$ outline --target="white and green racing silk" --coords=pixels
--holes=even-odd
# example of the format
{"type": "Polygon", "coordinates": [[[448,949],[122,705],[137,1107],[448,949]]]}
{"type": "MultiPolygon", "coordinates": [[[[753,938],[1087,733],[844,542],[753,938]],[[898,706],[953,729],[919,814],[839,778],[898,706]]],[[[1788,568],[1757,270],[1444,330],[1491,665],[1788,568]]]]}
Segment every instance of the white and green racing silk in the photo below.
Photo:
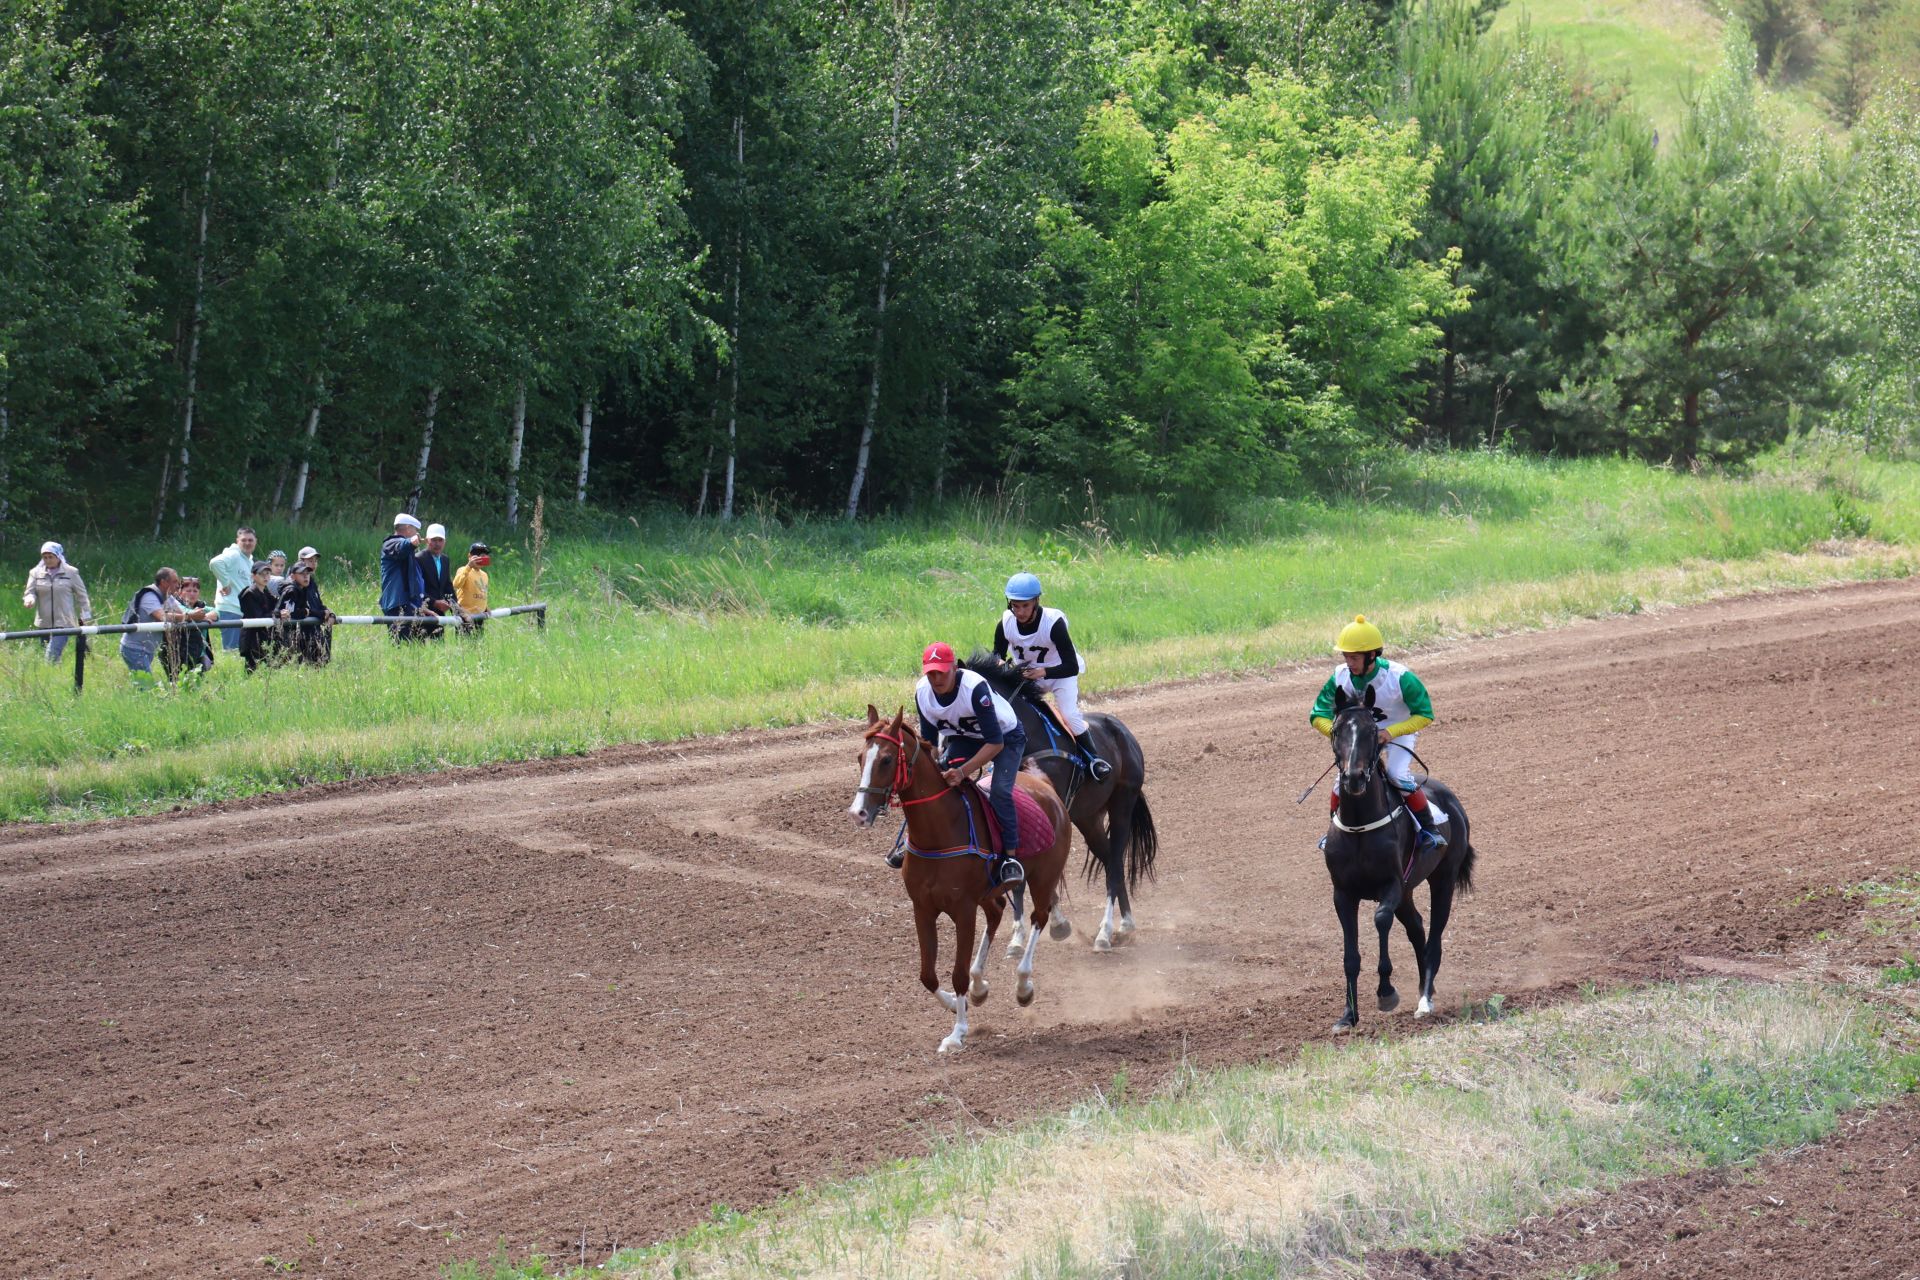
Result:
{"type": "Polygon", "coordinates": [[[1366,689],[1373,689],[1375,722],[1388,725],[1397,724],[1417,715],[1432,720],[1433,712],[1430,697],[1419,677],[1401,663],[1377,658],[1366,679],[1357,683],[1344,663],[1335,668],[1323,687],[1310,714],[1310,719],[1331,719],[1336,715],[1335,698],[1336,690],[1357,702],[1364,701],[1366,689]]]}

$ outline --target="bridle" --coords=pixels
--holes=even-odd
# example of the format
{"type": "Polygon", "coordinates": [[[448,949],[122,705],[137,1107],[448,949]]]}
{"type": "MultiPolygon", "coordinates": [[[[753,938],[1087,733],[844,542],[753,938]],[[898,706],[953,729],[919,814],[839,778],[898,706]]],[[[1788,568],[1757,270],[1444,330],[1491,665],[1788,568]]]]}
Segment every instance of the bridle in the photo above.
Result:
{"type": "MultiPolygon", "coordinates": [[[[1373,750],[1364,769],[1360,773],[1360,778],[1363,788],[1370,786],[1373,773],[1380,764],[1385,748],[1377,742],[1377,735],[1373,742],[1373,750]]],[[[1347,761],[1341,759],[1339,752],[1336,748],[1336,766],[1339,770],[1343,787],[1348,773],[1347,761]]],[[[1360,722],[1361,717],[1355,716],[1355,720],[1360,722]]]]}
{"type": "Polygon", "coordinates": [[[893,776],[885,785],[869,784],[856,787],[856,795],[880,795],[880,807],[884,809],[897,803],[902,808],[937,800],[950,789],[944,788],[936,794],[908,799],[901,794],[911,782],[913,769],[916,764],[924,742],[915,734],[911,758],[907,755],[904,735],[896,736],[883,732],[873,732],[867,741],[885,741],[896,746],[896,758],[893,776]]]}

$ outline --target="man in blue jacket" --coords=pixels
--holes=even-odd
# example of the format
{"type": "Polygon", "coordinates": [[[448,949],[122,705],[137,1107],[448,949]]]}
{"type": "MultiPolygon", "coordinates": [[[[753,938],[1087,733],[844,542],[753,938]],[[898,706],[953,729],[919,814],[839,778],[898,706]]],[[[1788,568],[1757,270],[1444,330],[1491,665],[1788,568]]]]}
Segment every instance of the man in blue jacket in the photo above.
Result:
{"type": "MultiPolygon", "coordinates": [[[[392,535],[383,543],[380,554],[380,614],[391,617],[415,616],[420,612],[424,599],[424,584],[416,553],[420,523],[412,514],[401,512],[394,517],[392,535]]],[[[390,624],[392,637],[396,642],[418,638],[416,628],[406,624],[390,624]]]]}

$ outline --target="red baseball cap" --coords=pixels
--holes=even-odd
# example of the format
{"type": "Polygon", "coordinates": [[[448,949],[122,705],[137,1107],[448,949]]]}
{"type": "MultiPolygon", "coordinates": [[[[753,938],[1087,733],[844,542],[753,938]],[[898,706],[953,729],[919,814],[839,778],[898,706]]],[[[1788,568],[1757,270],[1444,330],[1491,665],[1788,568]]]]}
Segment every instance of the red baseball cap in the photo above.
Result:
{"type": "Polygon", "coordinates": [[[958,665],[953,648],[949,644],[942,642],[934,642],[925,648],[922,655],[922,673],[936,671],[951,671],[958,665]]]}

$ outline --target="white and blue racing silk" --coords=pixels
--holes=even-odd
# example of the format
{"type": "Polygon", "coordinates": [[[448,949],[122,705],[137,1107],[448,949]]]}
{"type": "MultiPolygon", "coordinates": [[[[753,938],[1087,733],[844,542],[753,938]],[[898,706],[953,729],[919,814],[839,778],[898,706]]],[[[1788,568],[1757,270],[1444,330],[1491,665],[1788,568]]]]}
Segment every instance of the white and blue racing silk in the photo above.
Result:
{"type": "Polygon", "coordinates": [[[1023,668],[1044,667],[1046,680],[1057,680],[1077,677],[1085,672],[1070,636],[1066,616],[1058,609],[1042,605],[1036,612],[1031,628],[1023,630],[1010,608],[1005,611],[993,639],[993,651],[1005,659],[1010,653],[1015,665],[1023,668]]]}
{"type": "Polygon", "coordinates": [[[959,737],[987,743],[999,743],[1020,724],[1011,705],[993,690],[986,680],[975,672],[959,669],[954,690],[944,699],[934,691],[929,680],[923,675],[915,690],[923,737],[936,741],[943,736],[959,737]]]}

